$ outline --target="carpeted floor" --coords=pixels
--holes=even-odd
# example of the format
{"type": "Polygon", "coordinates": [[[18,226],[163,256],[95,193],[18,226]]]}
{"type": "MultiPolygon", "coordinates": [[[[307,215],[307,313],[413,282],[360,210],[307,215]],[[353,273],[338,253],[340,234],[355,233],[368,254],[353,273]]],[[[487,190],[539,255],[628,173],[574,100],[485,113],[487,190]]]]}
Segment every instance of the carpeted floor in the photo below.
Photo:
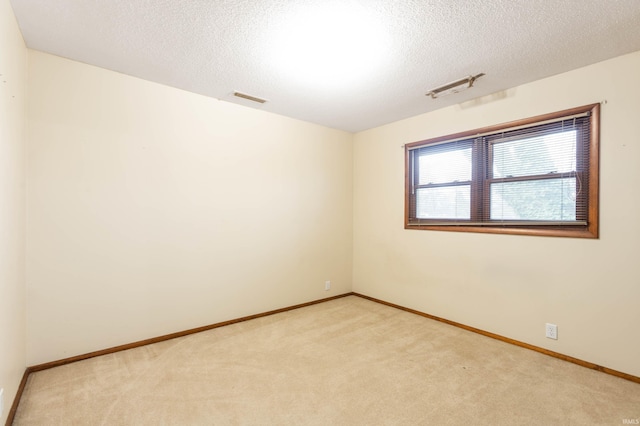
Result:
{"type": "Polygon", "coordinates": [[[16,415],[14,425],[426,425],[617,425],[640,418],[640,385],[354,296],[339,299],[135,349],[99,357],[31,374],[16,415]]]}

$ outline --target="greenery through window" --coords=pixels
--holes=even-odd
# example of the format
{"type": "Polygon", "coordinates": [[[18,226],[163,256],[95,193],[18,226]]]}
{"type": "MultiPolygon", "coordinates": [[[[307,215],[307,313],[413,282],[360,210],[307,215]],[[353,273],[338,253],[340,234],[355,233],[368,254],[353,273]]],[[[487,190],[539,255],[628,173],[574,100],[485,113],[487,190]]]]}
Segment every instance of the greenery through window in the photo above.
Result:
{"type": "Polygon", "coordinates": [[[427,229],[598,238],[598,137],[599,105],[595,104],[560,112],[405,145],[406,161],[405,227],[409,229],[427,229]]]}

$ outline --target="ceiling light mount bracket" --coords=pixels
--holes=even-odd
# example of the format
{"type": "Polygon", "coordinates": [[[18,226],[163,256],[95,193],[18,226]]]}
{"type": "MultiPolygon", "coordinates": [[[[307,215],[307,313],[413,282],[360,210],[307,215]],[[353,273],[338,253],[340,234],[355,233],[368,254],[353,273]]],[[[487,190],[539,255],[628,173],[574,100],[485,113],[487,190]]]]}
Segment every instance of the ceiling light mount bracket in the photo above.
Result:
{"type": "Polygon", "coordinates": [[[263,104],[267,102],[267,100],[255,96],[249,95],[245,93],[234,91],[233,96],[261,104],[263,104]]]}
{"type": "Polygon", "coordinates": [[[426,93],[426,96],[430,96],[432,99],[436,99],[441,96],[449,94],[453,94],[467,89],[473,87],[474,82],[479,78],[485,75],[484,73],[480,73],[474,76],[470,75],[466,77],[446,84],[435,88],[426,93]]]}

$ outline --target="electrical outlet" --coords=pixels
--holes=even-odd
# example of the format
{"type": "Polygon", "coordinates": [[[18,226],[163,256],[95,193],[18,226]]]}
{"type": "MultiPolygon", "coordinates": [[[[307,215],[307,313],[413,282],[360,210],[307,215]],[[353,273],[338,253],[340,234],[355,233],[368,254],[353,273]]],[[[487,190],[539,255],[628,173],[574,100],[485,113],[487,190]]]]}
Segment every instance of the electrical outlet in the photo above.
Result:
{"type": "Polygon", "coordinates": [[[325,281],[325,291],[329,291],[331,287],[331,281],[325,281]]]}
{"type": "Polygon", "coordinates": [[[545,333],[547,338],[558,340],[558,332],[557,325],[549,323],[546,323],[545,333]]]}

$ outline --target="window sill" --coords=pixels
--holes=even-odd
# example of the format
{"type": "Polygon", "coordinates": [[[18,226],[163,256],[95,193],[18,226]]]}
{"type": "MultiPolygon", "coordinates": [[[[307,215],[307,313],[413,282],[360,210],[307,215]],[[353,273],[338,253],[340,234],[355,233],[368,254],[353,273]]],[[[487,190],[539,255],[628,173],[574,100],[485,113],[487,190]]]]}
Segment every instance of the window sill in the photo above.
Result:
{"type": "Polygon", "coordinates": [[[517,227],[511,226],[497,226],[493,225],[489,226],[451,225],[423,225],[405,224],[405,229],[412,230],[446,231],[459,232],[487,233],[496,234],[519,235],[578,238],[598,239],[598,230],[596,226],[587,227],[581,226],[565,227],[561,226],[547,227],[542,228],[538,226],[521,226],[517,227]]]}

